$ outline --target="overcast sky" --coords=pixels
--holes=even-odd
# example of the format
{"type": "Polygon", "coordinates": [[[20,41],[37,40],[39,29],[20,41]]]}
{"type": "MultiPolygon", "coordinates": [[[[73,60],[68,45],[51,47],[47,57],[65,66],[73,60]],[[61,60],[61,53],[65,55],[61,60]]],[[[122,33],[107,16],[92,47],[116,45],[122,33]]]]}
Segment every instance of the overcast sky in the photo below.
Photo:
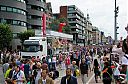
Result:
{"type": "MultiPolygon", "coordinates": [[[[59,13],[59,8],[60,6],[71,5],[75,5],[83,12],[86,17],[87,13],[89,13],[90,17],[90,21],[92,22],[93,26],[95,26],[99,28],[99,30],[104,31],[106,36],[111,35],[113,38],[114,36],[114,1],[116,0],[47,0],[47,2],[51,2],[52,3],[52,7],[53,13],[59,13]]],[[[120,36],[126,37],[127,34],[124,28],[127,26],[128,22],[128,0],[117,0],[117,4],[119,7],[119,9],[118,20],[117,20],[119,28],[118,31],[119,33],[118,38],[122,37],[120,36]]]]}

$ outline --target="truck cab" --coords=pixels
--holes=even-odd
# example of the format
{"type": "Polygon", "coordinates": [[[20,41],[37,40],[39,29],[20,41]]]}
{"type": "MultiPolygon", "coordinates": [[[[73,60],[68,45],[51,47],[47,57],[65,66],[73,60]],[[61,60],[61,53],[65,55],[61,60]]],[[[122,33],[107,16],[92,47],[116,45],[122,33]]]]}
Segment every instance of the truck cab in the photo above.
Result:
{"type": "Polygon", "coordinates": [[[29,37],[29,39],[24,41],[22,50],[21,55],[21,57],[22,59],[27,58],[28,59],[34,56],[35,57],[37,58],[38,56],[41,60],[42,58],[47,56],[47,38],[45,37],[29,37]]]}

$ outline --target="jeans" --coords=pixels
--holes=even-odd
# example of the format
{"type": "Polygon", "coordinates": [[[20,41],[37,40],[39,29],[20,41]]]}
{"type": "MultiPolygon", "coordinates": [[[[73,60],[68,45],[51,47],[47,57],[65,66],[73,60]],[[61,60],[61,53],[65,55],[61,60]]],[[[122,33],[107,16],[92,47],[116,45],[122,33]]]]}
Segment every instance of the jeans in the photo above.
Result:
{"type": "Polygon", "coordinates": [[[86,74],[81,74],[81,77],[83,84],[86,84],[86,74]]]}

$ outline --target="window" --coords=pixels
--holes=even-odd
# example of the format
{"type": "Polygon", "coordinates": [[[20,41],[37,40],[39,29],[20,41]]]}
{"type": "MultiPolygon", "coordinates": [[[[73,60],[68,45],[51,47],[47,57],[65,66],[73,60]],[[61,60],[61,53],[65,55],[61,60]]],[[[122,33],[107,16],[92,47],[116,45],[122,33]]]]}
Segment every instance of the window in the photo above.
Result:
{"type": "Polygon", "coordinates": [[[18,25],[22,26],[21,25],[21,21],[17,21],[18,25]]]}
{"type": "Polygon", "coordinates": [[[14,20],[13,23],[15,25],[17,25],[17,21],[14,20]]]}
{"type": "Polygon", "coordinates": [[[6,19],[2,19],[2,22],[5,23],[8,21],[6,19]]]}
{"type": "Polygon", "coordinates": [[[6,23],[8,24],[12,24],[12,20],[11,19],[7,19],[6,23]]]}
{"type": "Polygon", "coordinates": [[[21,14],[24,14],[24,11],[21,11],[21,14]]]}
{"type": "Polygon", "coordinates": [[[44,11],[43,7],[42,9],[41,7],[41,11],[44,11]]]}
{"type": "Polygon", "coordinates": [[[21,10],[17,9],[19,10],[16,12],[21,13],[21,10]]]}
{"type": "Polygon", "coordinates": [[[27,19],[31,19],[31,15],[29,15],[28,14],[27,19]]]}
{"type": "Polygon", "coordinates": [[[23,12],[24,15],[26,15],[26,12],[23,12]]]}
{"type": "Polygon", "coordinates": [[[13,38],[17,38],[17,36],[18,38],[17,33],[13,33],[13,38]]]}
{"type": "Polygon", "coordinates": [[[3,11],[6,11],[6,7],[1,7],[2,12],[3,11]]]}
{"type": "Polygon", "coordinates": [[[72,16],[72,14],[69,14],[67,15],[72,16]]]}
{"type": "Polygon", "coordinates": [[[31,5],[26,5],[28,6],[26,7],[31,9],[31,5]]]}
{"type": "Polygon", "coordinates": [[[41,0],[41,2],[44,2],[44,0],[41,0]]]}
{"type": "Polygon", "coordinates": [[[7,11],[12,12],[12,8],[11,7],[7,7],[7,11]]]}
{"type": "Polygon", "coordinates": [[[26,26],[26,24],[25,22],[23,26],[26,26]]]}
{"type": "Polygon", "coordinates": [[[33,27],[29,24],[27,24],[28,29],[29,28],[31,28],[33,27]]]}
{"type": "Polygon", "coordinates": [[[17,1],[25,3],[25,0],[17,0],[17,1]]]}
{"type": "Polygon", "coordinates": [[[22,27],[24,24],[24,22],[20,22],[21,24],[22,27]]]}
{"type": "Polygon", "coordinates": [[[31,5],[31,9],[38,10],[38,7],[33,5],[32,7],[31,5]]]}
{"type": "Polygon", "coordinates": [[[74,8],[68,8],[69,11],[74,10],[74,8]]]}
{"type": "Polygon", "coordinates": [[[24,2],[24,0],[21,0],[21,2],[24,2]]]}
{"type": "Polygon", "coordinates": [[[15,8],[13,8],[13,12],[15,12],[16,14],[17,10],[16,8],[15,8]]]}
{"type": "Polygon", "coordinates": [[[25,15],[26,15],[26,12],[23,10],[22,10],[15,8],[9,7],[5,7],[1,6],[0,9],[1,11],[5,11],[9,12],[18,13],[25,15]]]}

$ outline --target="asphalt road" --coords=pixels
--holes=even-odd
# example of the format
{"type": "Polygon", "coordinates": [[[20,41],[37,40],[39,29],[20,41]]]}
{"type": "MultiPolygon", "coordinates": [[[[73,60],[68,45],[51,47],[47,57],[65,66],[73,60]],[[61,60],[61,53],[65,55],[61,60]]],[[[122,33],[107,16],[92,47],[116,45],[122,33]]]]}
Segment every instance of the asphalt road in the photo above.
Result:
{"type": "MultiPolygon", "coordinates": [[[[98,82],[98,83],[95,82],[94,76],[94,72],[92,70],[90,73],[90,70],[87,78],[87,83],[86,84],[103,84],[101,79],[99,77],[98,82]]],[[[60,76],[59,78],[55,79],[55,84],[60,84],[61,80],[62,77],[65,76],[66,70],[62,70],[58,69],[60,76]]],[[[83,84],[81,80],[81,79],[80,75],[79,77],[77,77],[78,84],[83,84]]],[[[98,57],[96,56],[95,56],[94,59],[98,57]]],[[[92,68],[93,64],[93,62],[91,65],[92,68]]]]}

